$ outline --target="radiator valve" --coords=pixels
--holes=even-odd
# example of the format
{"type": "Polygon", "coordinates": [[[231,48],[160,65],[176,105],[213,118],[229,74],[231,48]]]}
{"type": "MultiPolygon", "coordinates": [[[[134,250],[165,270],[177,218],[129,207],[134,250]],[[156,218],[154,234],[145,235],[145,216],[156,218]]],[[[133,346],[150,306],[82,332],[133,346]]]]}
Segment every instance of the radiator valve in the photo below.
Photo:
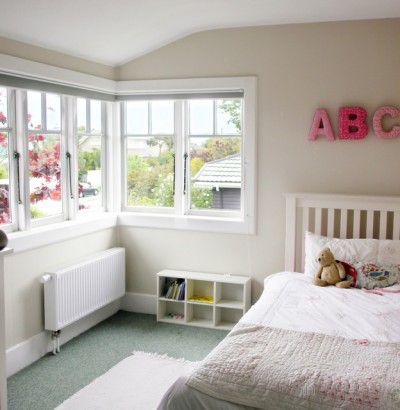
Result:
{"type": "Polygon", "coordinates": [[[53,341],[53,355],[55,355],[60,352],[60,339],[61,330],[57,330],[59,331],[52,331],[51,336],[51,337],[53,341]]]}

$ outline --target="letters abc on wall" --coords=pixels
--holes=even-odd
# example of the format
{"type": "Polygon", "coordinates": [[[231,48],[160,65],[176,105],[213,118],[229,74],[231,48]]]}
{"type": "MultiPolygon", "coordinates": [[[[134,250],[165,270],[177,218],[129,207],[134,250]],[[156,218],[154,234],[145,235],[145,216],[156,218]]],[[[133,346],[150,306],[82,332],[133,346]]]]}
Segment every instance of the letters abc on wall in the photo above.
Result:
{"type": "MultiPolygon", "coordinates": [[[[361,107],[339,107],[338,120],[339,139],[350,140],[359,140],[365,138],[368,134],[368,126],[366,122],[367,118],[367,111],[361,107]]],[[[400,118],[400,109],[393,106],[381,106],[374,112],[372,124],[373,130],[376,136],[383,139],[393,139],[400,135],[400,125],[393,125],[390,130],[385,130],[382,123],[385,116],[388,116],[394,119],[400,118]]],[[[315,112],[308,138],[309,141],[314,141],[319,137],[324,137],[330,141],[334,141],[335,137],[327,110],[323,108],[318,108],[315,112]]]]}

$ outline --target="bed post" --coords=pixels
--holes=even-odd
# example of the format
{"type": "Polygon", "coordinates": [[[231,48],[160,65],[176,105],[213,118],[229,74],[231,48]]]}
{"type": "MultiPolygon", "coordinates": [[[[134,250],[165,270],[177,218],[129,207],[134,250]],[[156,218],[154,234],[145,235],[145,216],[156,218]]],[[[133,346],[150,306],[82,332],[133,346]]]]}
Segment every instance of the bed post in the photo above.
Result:
{"type": "Polygon", "coordinates": [[[295,271],[296,253],[296,219],[297,199],[295,195],[291,194],[283,194],[286,198],[286,217],[285,240],[285,271],[295,271]]]}

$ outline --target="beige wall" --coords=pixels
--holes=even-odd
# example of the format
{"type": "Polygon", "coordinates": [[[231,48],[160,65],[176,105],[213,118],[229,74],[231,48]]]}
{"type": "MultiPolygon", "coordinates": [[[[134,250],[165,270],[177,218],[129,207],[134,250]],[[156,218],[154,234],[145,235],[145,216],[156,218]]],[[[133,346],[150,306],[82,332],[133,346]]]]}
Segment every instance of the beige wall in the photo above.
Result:
{"type": "Polygon", "coordinates": [[[258,199],[257,234],[253,236],[210,234],[191,232],[137,229],[123,229],[121,238],[124,246],[131,247],[129,291],[155,294],[155,272],[163,267],[250,274],[253,278],[253,300],[259,296],[263,277],[284,268],[284,192],[294,191],[390,195],[400,195],[400,186],[398,182],[400,145],[400,138],[393,140],[381,140],[370,133],[363,141],[327,141],[323,138],[311,143],[307,138],[315,108],[325,107],[329,112],[334,129],[337,134],[337,113],[340,106],[361,106],[368,110],[368,124],[371,125],[372,113],[381,105],[390,104],[400,107],[400,55],[398,51],[400,36],[400,19],[356,22],[290,25],[210,31],[192,35],[120,67],[119,80],[206,77],[255,75],[258,79],[258,199]]]}
{"type": "Polygon", "coordinates": [[[245,274],[253,277],[253,301],[260,295],[264,277],[284,268],[284,192],[295,191],[390,195],[400,195],[398,184],[400,140],[381,140],[370,133],[363,141],[327,141],[322,138],[314,142],[306,140],[315,109],[321,107],[328,109],[336,134],[338,107],[360,105],[367,109],[369,126],[374,109],[387,104],[400,107],[399,75],[400,71],[400,19],[394,20],[294,25],[218,30],[192,35],[115,69],[72,58],[64,58],[44,50],[9,46],[0,37],[0,52],[118,80],[130,80],[254,75],[258,78],[258,94],[257,233],[253,235],[232,235],[169,230],[121,227],[115,232],[108,231],[9,257],[6,268],[7,346],[12,346],[40,332],[43,324],[39,278],[44,270],[53,265],[117,244],[127,248],[128,291],[155,295],[156,291],[156,272],[164,268],[245,274]]]}
{"type": "Polygon", "coordinates": [[[3,37],[0,37],[0,54],[4,54],[54,66],[72,70],[83,73],[97,76],[112,80],[115,80],[116,68],[114,67],[99,63],[88,61],[84,59],[49,50],[44,48],[30,45],[14,40],[3,37]]]}

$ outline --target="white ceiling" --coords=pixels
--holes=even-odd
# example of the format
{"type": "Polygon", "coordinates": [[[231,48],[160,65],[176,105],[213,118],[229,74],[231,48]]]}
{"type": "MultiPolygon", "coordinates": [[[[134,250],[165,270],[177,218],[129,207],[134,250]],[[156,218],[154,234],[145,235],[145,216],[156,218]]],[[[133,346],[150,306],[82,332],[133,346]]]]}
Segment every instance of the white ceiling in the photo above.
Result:
{"type": "Polygon", "coordinates": [[[1,13],[0,36],[13,39],[113,66],[117,66],[190,34],[210,29],[277,24],[384,18],[393,18],[400,17],[400,0],[113,0],[0,0],[1,13]]]}

